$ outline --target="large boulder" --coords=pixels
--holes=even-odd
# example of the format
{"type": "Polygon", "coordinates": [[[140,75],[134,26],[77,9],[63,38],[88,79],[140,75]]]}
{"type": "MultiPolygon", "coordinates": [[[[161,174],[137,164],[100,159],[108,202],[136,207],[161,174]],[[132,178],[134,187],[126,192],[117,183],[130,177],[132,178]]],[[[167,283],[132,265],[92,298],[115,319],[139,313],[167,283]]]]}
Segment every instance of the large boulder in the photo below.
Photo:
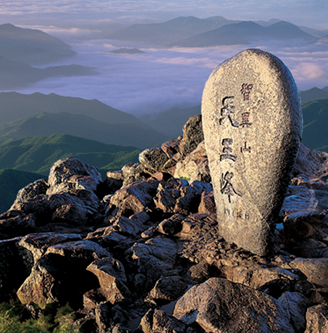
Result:
{"type": "Polygon", "coordinates": [[[223,279],[217,278],[212,278],[197,286],[192,287],[176,304],[173,315],[187,325],[198,324],[204,331],[209,333],[232,332],[236,333],[267,332],[291,333],[295,331],[290,323],[286,314],[279,302],[267,295],[245,286],[233,283],[223,279]]]}
{"type": "Polygon", "coordinates": [[[302,132],[302,114],[298,89],[290,72],[280,59],[269,53],[256,49],[248,49],[225,61],[214,70],[205,85],[202,101],[202,115],[204,134],[218,216],[220,216],[220,234],[226,241],[233,242],[247,250],[259,255],[267,255],[272,244],[275,225],[291,177],[291,173],[299,148],[302,132]]]}

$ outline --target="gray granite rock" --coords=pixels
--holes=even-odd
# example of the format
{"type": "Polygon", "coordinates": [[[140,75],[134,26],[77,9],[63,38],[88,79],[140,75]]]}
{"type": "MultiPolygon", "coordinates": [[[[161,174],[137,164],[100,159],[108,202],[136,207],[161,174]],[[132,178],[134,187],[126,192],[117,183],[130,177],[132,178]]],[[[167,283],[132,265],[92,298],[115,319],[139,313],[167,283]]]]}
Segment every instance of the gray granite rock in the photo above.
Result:
{"type": "Polygon", "coordinates": [[[297,86],[287,67],[275,56],[257,49],[250,49],[240,53],[218,66],[207,81],[204,90],[202,104],[203,128],[214,192],[221,235],[229,242],[233,242],[247,250],[260,255],[268,254],[274,224],[282,204],[299,147],[302,130],[302,116],[297,86]]]}

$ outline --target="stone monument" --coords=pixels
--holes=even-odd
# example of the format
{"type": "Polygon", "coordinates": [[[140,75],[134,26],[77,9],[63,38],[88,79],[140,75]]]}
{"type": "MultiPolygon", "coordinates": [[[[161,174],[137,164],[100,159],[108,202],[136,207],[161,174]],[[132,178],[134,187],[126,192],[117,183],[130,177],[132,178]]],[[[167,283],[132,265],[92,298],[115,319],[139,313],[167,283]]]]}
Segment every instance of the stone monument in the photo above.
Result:
{"type": "Polygon", "coordinates": [[[206,83],[203,94],[202,105],[203,129],[214,191],[220,234],[227,241],[232,242],[258,255],[265,255],[269,251],[277,218],[284,199],[300,143],[302,131],[302,114],[298,89],[292,75],[282,61],[273,55],[257,49],[248,49],[219,65],[213,72],[206,83]]]}

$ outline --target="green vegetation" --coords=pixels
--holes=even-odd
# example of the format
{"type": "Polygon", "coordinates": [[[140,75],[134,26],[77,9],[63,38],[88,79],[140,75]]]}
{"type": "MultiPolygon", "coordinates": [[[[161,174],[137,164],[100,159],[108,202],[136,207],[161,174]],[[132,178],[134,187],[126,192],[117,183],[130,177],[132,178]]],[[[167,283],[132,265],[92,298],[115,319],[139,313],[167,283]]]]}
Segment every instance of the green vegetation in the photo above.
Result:
{"type": "Polygon", "coordinates": [[[328,98],[316,100],[302,104],[303,116],[303,135],[302,142],[308,146],[313,150],[320,150],[328,152],[328,138],[327,134],[328,118],[328,98]]]}
{"type": "Polygon", "coordinates": [[[38,179],[44,178],[44,176],[39,174],[9,169],[2,169],[0,172],[0,214],[8,210],[13,203],[19,190],[24,187],[28,184],[33,182],[38,179]]]}
{"type": "Polygon", "coordinates": [[[55,134],[47,137],[30,137],[18,140],[4,138],[0,138],[0,169],[12,169],[26,171],[36,173],[47,176],[50,168],[57,160],[68,157],[72,157],[80,159],[85,163],[99,168],[103,175],[110,169],[113,170],[120,169],[124,164],[137,162],[140,151],[136,147],[126,146],[109,145],[99,142],[62,134],[55,134]]]}
{"type": "Polygon", "coordinates": [[[17,302],[11,304],[5,303],[0,304],[0,333],[51,333],[49,332],[58,333],[76,333],[81,332],[80,326],[72,325],[74,318],[73,310],[67,304],[55,311],[51,306],[47,308],[39,319],[30,319],[22,320],[24,309],[22,305],[17,302]]]}
{"type": "Polygon", "coordinates": [[[54,94],[45,95],[40,93],[35,93],[30,95],[26,95],[14,92],[0,93],[0,136],[6,136],[15,139],[20,139],[29,136],[46,136],[58,133],[62,133],[102,142],[109,144],[122,145],[132,145],[141,149],[148,148],[157,143],[166,141],[169,137],[160,130],[156,130],[131,114],[126,113],[113,108],[97,100],[86,100],[81,98],[65,97],[54,94]]]}

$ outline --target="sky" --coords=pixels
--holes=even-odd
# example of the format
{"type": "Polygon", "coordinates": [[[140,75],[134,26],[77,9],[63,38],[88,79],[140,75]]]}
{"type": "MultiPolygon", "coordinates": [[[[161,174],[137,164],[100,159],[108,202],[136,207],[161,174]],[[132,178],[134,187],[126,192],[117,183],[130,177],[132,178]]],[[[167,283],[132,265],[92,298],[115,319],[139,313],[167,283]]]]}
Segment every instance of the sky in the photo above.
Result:
{"type": "MultiPolygon", "coordinates": [[[[103,37],[111,31],[138,22],[160,22],[180,16],[192,15],[201,18],[218,15],[235,20],[268,20],[273,18],[288,21],[301,26],[328,31],[328,0],[249,0],[245,1],[205,0],[194,1],[142,0],[135,1],[127,0],[0,0],[0,24],[9,23],[19,26],[40,29],[65,41],[77,52],[76,56],[52,65],[62,65],[77,64],[97,68],[98,75],[85,77],[59,78],[52,78],[39,82],[32,86],[18,91],[26,94],[37,92],[94,99],[95,98],[117,109],[137,115],[164,111],[173,107],[189,107],[201,104],[202,91],[209,75],[220,63],[245,49],[245,46],[230,46],[211,48],[196,48],[190,49],[182,48],[168,49],[109,40],[103,37]],[[137,47],[146,53],[131,55],[121,55],[108,52],[120,47],[137,47]]],[[[283,61],[291,71],[300,90],[306,90],[316,86],[322,88],[328,85],[328,47],[296,46],[282,47],[271,43],[250,46],[273,53],[283,61]]]]}
{"type": "Polygon", "coordinates": [[[245,1],[235,0],[181,0],[177,1],[167,0],[0,0],[0,20],[4,22],[8,18],[19,22],[32,22],[46,20],[53,22],[68,24],[68,20],[74,21],[95,20],[142,19],[165,20],[180,16],[186,16],[191,15],[203,18],[211,16],[220,15],[229,19],[246,20],[252,20],[278,18],[282,20],[286,20],[299,25],[307,25],[317,29],[328,29],[327,15],[328,11],[328,2],[324,0],[249,0],[245,1]]]}

